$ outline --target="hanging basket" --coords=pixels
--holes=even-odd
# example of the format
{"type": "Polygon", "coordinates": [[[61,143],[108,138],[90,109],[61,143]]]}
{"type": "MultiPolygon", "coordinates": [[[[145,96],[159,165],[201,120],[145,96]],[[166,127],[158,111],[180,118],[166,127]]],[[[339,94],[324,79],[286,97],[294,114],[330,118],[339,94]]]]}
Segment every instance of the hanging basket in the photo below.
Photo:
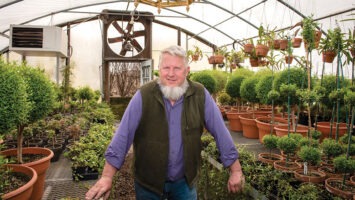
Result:
{"type": "Polygon", "coordinates": [[[250,58],[249,60],[251,67],[258,67],[259,66],[259,62],[257,58],[250,58]]]}
{"type": "Polygon", "coordinates": [[[269,47],[265,45],[259,44],[260,45],[256,45],[255,50],[256,56],[261,57],[265,57],[267,54],[269,50],[269,47]]]}
{"type": "Polygon", "coordinates": [[[223,64],[224,56],[222,55],[214,55],[212,56],[211,56],[208,58],[209,64],[223,64]]]}
{"type": "Polygon", "coordinates": [[[252,44],[245,44],[244,47],[244,52],[248,54],[251,54],[253,49],[254,49],[254,45],[252,44]]]}
{"type": "Polygon", "coordinates": [[[322,58],[323,62],[329,63],[333,63],[334,60],[336,56],[336,52],[334,51],[324,51],[322,54],[322,58]]]}
{"type": "Polygon", "coordinates": [[[293,60],[294,56],[290,55],[287,56],[286,54],[285,57],[284,56],[286,64],[291,64],[293,60]]]}
{"type": "Polygon", "coordinates": [[[287,39],[283,39],[281,40],[280,41],[280,50],[286,50],[288,45],[288,40],[287,39]]]}
{"type": "Polygon", "coordinates": [[[292,41],[292,46],[295,48],[299,48],[300,47],[302,42],[302,38],[293,38],[292,41]]]}

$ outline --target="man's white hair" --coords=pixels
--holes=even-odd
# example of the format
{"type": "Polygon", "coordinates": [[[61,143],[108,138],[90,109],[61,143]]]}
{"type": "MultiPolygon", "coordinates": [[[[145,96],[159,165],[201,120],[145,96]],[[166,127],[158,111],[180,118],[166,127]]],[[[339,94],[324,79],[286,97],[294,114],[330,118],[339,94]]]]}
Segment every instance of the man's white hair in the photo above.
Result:
{"type": "Polygon", "coordinates": [[[162,50],[159,57],[159,69],[162,61],[162,58],[163,54],[169,54],[173,56],[177,56],[183,58],[184,62],[184,66],[187,67],[188,65],[188,58],[185,50],[180,46],[176,45],[172,45],[162,50]]]}

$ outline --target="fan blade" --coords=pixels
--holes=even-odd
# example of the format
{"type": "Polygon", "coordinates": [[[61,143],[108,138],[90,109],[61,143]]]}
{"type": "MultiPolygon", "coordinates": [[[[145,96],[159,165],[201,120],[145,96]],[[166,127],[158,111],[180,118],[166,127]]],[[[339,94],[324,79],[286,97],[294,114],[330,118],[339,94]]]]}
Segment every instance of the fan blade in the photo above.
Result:
{"type": "Polygon", "coordinates": [[[136,52],[141,52],[143,49],[138,42],[134,39],[130,41],[132,42],[131,43],[133,47],[138,51],[136,52]]]}
{"type": "Polygon", "coordinates": [[[114,21],[112,24],[120,34],[124,34],[124,32],[122,28],[121,28],[117,22],[118,21],[114,21]]]}
{"type": "Polygon", "coordinates": [[[139,31],[134,31],[133,36],[134,37],[146,36],[145,35],[145,31],[143,30],[139,31]]]}
{"type": "Polygon", "coordinates": [[[124,40],[124,37],[116,37],[112,38],[108,38],[108,42],[111,43],[115,43],[120,42],[124,40]]]}
{"type": "Polygon", "coordinates": [[[125,48],[126,44],[127,46],[127,41],[124,41],[122,45],[122,46],[121,50],[119,54],[122,56],[125,56],[127,51],[125,48]]]}

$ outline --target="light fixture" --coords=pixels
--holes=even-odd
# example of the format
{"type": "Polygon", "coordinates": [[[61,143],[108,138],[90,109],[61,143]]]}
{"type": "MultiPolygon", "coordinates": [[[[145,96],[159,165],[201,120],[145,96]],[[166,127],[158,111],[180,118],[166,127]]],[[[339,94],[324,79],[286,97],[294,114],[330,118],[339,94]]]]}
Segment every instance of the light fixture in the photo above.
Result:
{"type": "Polygon", "coordinates": [[[134,4],[136,8],[140,2],[141,3],[142,3],[150,5],[158,8],[158,12],[160,15],[161,9],[162,8],[171,7],[182,6],[186,6],[186,10],[189,11],[189,5],[195,1],[196,0],[135,0],[134,4]]]}

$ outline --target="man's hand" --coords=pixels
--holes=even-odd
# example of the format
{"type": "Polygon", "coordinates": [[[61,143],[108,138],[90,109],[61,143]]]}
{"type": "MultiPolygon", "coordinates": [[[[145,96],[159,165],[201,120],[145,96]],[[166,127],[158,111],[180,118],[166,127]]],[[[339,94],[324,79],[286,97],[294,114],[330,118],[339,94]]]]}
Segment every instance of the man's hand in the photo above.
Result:
{"type": "Polygon", "coordinates": [[[91,187],[87,193],[86,192],[85,200],[98,200],[102,198],[105,200],[108,199],[112,185],[112,177],[104,176],[102,176],[95,184],[95,185],[91,187]]]}
{"type": "Polygon", "coordinates": [[[239,192],[243,189],[245,180],[244,176],[241,170],[233,172],[231,170],[230,176],[228,182],[228,191],[234,193],[239,192]]]}
{"type": "Polygon", "coordinates": [[[238,192],[242,190],[244,186],[245,179],[242,171],[241,166],[238,159],[229,167],[230,169],[230,176],[228,182],[228,191],[234,193],[238,192]]]}

